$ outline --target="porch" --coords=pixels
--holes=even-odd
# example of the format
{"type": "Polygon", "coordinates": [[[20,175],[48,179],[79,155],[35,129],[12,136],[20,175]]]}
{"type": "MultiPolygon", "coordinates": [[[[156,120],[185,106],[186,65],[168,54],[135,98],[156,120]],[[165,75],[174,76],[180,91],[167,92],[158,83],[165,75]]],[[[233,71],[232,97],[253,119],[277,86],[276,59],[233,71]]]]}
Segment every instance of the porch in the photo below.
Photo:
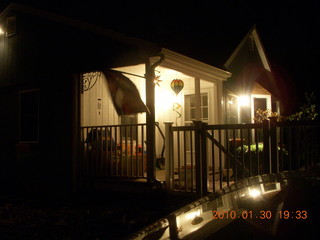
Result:
{"type": "Polygon", "coordinates": [[[79,126],[80,132],[75,134],[80,135],[78,145],[80,159],[76,165],[76,175],[83,179],[103,178],[124,179],[133,181],[164,182],[165,178],[164,166],[160,167],[159,171],[154,172],[154,165],[164,163],[164,121],[174,121],[176,125],[192,125],[192,121],[196,119],[202,120],[210,124],[217,124],[222,122],[223,116],[222,104],[223,92],[223,83],[231,74],[223,70],[208,65],[166,49],[162,49],[161,55],[148,58],[147,63],[113,68],[112,70],[129,79],[136,88],[139,93],[141,100],[150,111],[146,113],[127,115],[118,114],[117,109],[113,103],[121,100],[121,107],[130,105],[133,100],[129,92],[117,91],[111,91],[109,83],[110,79],[106,74],[98,71],[82,73],[79,79],[79,126]],[[180,87],[173,84],[175,81],[181,83],[180,87]]]}

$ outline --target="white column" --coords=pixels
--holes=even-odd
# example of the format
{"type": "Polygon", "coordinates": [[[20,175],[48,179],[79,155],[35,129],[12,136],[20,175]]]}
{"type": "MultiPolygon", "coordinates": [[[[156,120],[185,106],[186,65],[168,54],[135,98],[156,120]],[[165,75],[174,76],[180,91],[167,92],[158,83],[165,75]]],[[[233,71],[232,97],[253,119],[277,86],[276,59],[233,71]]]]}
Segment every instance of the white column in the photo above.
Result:
{"type": "Polygon", "coordinates": [[[224,119],[224,115],[223,100],[223,84],[220,80],[217,84],[217,100],[218,116],[218,124],[223,124],[224,119]]]}
{"type": "Polygon", "coordinates": [[[203,120],[201,118],[201,95],[200,82],[200,78],[197,77],[193,80],[195,80],[195,120],[199,121],[203,120]]]}
{"type": "Polygon", "coordinates": [[[167,122],[163,123],[165,124],[165,181],[166,189],[170,191],[173,190],[174,179],[174,174],[173,151],[172,147],[173,137],[172,131],[171,129],[174,122],[167,122]]]}

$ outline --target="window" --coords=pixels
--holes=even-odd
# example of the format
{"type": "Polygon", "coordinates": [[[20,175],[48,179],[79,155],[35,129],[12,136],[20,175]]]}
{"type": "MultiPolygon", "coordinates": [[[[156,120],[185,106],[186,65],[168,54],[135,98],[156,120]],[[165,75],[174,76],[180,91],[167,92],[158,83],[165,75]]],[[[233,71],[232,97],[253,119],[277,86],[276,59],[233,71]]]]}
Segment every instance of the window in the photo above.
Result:
{"type": "Polygon", "coordinates": [[[27,90],[29,91],[24,91],[20,92],[20,141],[28,142],[32,142],[40,140],[39,139],[39,91],[37,90],[27,90]]]}
{"type": "Polygon", "coordinates": [[[14,36],[16,33],[16,16],[12,16],[7,18],[6,37],[14,36]]]}
{"type": "MultiPolygon", "coordinates": [[[[185,95],[185,122],[187,123],[191,123],[191,121],[195,120],[196,116],[195,96],[195,94],[188,94],[190,95],[185,95]]],[[[201,120],[205,122],[208,122],[209,118],[209,114],[208,97],[208,93],[201,93],[201,100],[200,104],[201,110],[201,120]]]]}
{"type": "Polygon", "coordinates": [[[251,120],[249,120],[249,122],[253,122],[256,115],[257,110],[259,109],[263,110],[267,110],[267,109],[271,110],[272,105],[271,104],[271,97],[270,95],[266,95],[252,94],[251,97],[251,120]]]}
{"type": "MultiPolygon", "coordinates": [[[[192,125],[192,121],[196,119],[196,109],[195,98],[195,94],[184,95],[185,115],[185,125],[192,125]]],[[[200,104],[201,112],[201,120],[204,122],[208,122],[209,118],[209,108],[208,93],[202,93],[200,94],[201,100],[200,104]]],[[[190,140],[190,132],[187,131],[186,134],[185,150],[189,152],[190,150],[191,152],[191,143],[193,147],[193,152],[194,150],[194,145],[195,147],[194,138],[192,138],[192,143],[190,140]]]]}

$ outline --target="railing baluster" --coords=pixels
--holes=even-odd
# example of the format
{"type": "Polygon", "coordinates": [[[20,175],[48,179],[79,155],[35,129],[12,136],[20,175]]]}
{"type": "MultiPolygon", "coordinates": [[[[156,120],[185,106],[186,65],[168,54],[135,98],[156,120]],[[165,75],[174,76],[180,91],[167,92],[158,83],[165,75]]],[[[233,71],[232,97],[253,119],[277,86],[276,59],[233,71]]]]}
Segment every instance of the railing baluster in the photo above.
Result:
{"type": "Polygon", "coordinates": [[[311,148],[312,150],[312,154],[311,167],[316,167],[316,153],[318,148],[316,144],[317,143],[316,139],[317,133],[318,135],[317,131],[318,129],[317,127],[313,127],[311,128],[312,140],[311,148]]]}
{"type": "Polygon", "coordinates": [[[177,148],[178,164],[178,180],[179,178],[178,184],[179,188],[178,186],[179,191],[181,191],[181,173],[180,158],[180,131],[177,131],[177,145],[176,145],[178,149],[177,148]]]}
{"type": "Polygon", "coordinates": [[[256,162],[257,160],[256,165],[257,169],[256,171],[258,176],[260,173],[260,157],[259,148],[258,133],[259,129],[257,128],[255,128],[254,131],[255,135],[256,151],[255,150],[256,158],[256,162]]]}
{"type": "Polygon", "coordinates": [[[237,157],[236,140],[236,132],[234,128],[233,131],[233,147],[234,155],[233,153],[234,169],[234,180],[236,183],[238,175],[237,173],[238,169],[237,166],[237,160],[236,155],[237,157]]]}
{"type": "Polygon", "coordinates": [[[89,149],[89,147],[91,148],[91,145],[90,147],[89,145],[89,128],[86,128],[86,149],[85,153],[86,152],[84,164],[85,169],[84,173],[85,171],[85,175],[88,175],[88,171],[89,167],[88,163],[89,161],[89,154],[91,150],[91,149],[89,149]]]}
{"type": "Polygon", "coordinates": [[[92,128],[90,128],[91,134],[91,146],[90,157],[89,166],[90,164],[89,171],[89,175],[91,176],[94,170],[94,166],[93,163],[95,156],[94,150],[95,151],[94,147],[95,149],[94,144],[94,129],[92,128]]]}
{"type": "Polygon", "coordinates": [[[129,126],[130,134],[130,161],[131,169],[130,173],[131,171],[131,176],[133,176],[133,143],[132,126],[129,126]]]}
{"type": "Polygon", "coordinates": [[[194,190],[194,180],[193,182],[194,178],[193,180],[194,176],[194,172],[193,157],[193,131],[189,131],[190,139],[190,153],[191,169],[191,192],[195,191],[194,190]]]}
{"type": "Polygon", "coordinates": [[[145,155],[144,150],[145,152],[144,145],[144,126],[142,126],[141,129],[141,144],[142,158],[142,162],[141,166],[142,170],[141,172],[143,177],[144,177],[144,169],[145,171],[144,167],[145,166],[144,159],[145,159],[144,155],[145,157],[144,153],[145,155]]]}
{"type": "MultiPolygon", "coordinates": [[[[212,184],[213,192],[217,191],[216,190],[215,183],[215,171],[216,173],[215,166],[215,146],[213,141],[211,141],[211,147],[212,151],[210,152],[212,152],[211,156],[212,166],[212,184]]],[[[212,128],[211,133],[211,134],[214,139],[215,133],[214,135],[214,131],[212,128]]]]}
{"type": "Polygon", "coordinates": [[[135,177],[139,177],[139,150],[138,146],[139,148],[138,133],[138,127],[140,126],[135,126],[135,137],[136,141],[135,150],[136,163],[135,172],[135,177]]]}
{"type": "Polygon", "coordinates": [[[124,139],[125,143],[125,149],[124,153],[125,157],[124,156],[125,162],[125,176],[128,176],[128,149],[127,134],[127,126],[124,126],[125,140],[124,139]]]}
{"type": "Polygon", "coordinates": [[[301,130],[300,132],[300,127],[296,127],[296,138],[295,149],[297,150],[297,154],[295,156],[296,162],[296,166],[295,170],[299,170],[300,166],[300,146],[301,148],[300,142],[301,134],[300,136],[301,130]]]}
{"type": "Polygon", "coordinates": [[[243,141],[244,143],[243,134],[243,130],[241,127],[240,131],[241,147],[241,156],[242,160],[241,158],[242,162],[242,178],[245,178],[245,169],[244,154],[244,145],[243,141]]]}
{"type": "Polygon", "coordinates": [[[80,141],[79,147],[80,145],[80,150],[79,163],[77,165],[77,174],[81,176],[83,175],[82,169],[83,171],[83,165],[85,157],[85,139],[84,141],[85,137],[84,134],[85,129],[84,128],[80,128],[80,137],[79,141],[80,141]]]}
{"type": "Polygon", "coordinates": [[[247,128],[248,139],[247,142],[248,150],[249,166],[249,176],[252,176],[252,163],[251,148],[251,129],[249,128],[247,128]]]}
{"type": "Polygon", "coordinates": [[[187,180],[188,170],[187,164],[186,153],[186,137],[185,135],[186,131],[183,131],[183,156],[184,160],[185,172],[184,178],[185,184],[185,190],[187,193],[188,189],[188,184],[187,180]]]}
{"type": "MultiPolygon", "coordinates": [[[[220,184],[219,182],[220,188],[221,190],[222,188],[223,175],[222,164],[222,150],[220,145],[219,150],[219,174],[220,172],[219,178],[220,184]]],[[[219,143],[221,143],[221,129],[219,129],[218,132],[219,143]]]]}
{"type": "Polygon", "coordinates": [[[120,126],[119,129],[119,137],[118,141],[120,146],[119,149],[120,154],[119,163],[119,174],[120,176],[124,176],[125,157],[125,143],[124,139],[125,131],[124,126],[120,126]]]}
{"type": "Polygon", "coordinates": [[[100,145],[99,154],[99,161],[98,168],[97,170],[100,176],[102,176],[103,162],[103,132],[102,127],[100,127],[98,132],[100,133],[99,136],[100,136],[99,139],[99,147],[100,145]]]}
{"type": "Polygon", "coordinates": [[[293,163],[292,157],[293,153],[292,152],[292,128],[290,127],[287,128],[288,134],[288,145],[289,159],[288,157],[289,163],[289,169],[291,172],[292,168],[292,161],[293,163]]]}
{"type": "Polygon", "coordinates": [[[230,178],[229,174],[230,170],[230,166],[229,163],[230,165],[229,152],[229,129],[224,130],[226,131],[226,135],[225,140],[227,153],[226,154],[226,168],[227,174],[226,172],[227,182],[227,186],[229,186],[229,182],[230,178]]]}
{"type": "Polygon", "coordinates": [[[122,161],[122,149],[121,151],[122,145],[120,144],[122,144],[121,140],[122,140],[121,132],[121,128],[119,128],[119,132],[120,136],[118,141],[118,127],[114,126],[116,127],[113,127],[114,131],[115,147],[115,148],[112,152],[113,158],[112,156],[112,160],[114,157],[115,161],[116,173],[117,176],[120,175],[122,176],[123,175],[122,170],[123,172],[122,161]],[[120,157],[118,162],[117,149],[118,144],[119,144],[120,150],[120,157]],[[118,143],[119,141],[120,143],[118,143]]]}
{"type": "Polygon", "coordinates": [[[112,175],[113,163],[111,157],[109,155],[112,149],[112,139],[110,135],[109,129],[106,125],[105,129],[106,137],[106,154],[105,152],[106,158],[106,162],[105,167],[106,165],[105,174],[108,175],[112,175]]]}
{"type": "Polygon", "coordinates": [[[280,135],[279,133],[280,137],[279,144],[280,144],[279,149],[280,147],[279,158],[279,170],[281,173],[284,169],[284,157],[283,150],[284,146],[283,139],[283,126],[281,126],[279,127],[280,131],[280,135]]]}
{"type": "Polygon", "coordinates": [[[305,168],[304,170],[307,170],[308,168],[308,142],[307,144],[308,130],[307,132],[308,127],[307,126],[303,126],[304,138],[304,148],[305,160],[304,164],[305,168]]]}
{"type": "Polygon", "coordinates": [[[101,172],[102,176],[106,176],[106,172],[107,156],[107,143],[108,141],[106,128],[105,126],[103,127],[102,128],[102,134],[104,138],[104,141],[102,141],[102,149],[103,153],[102,158],[102,167],[101,172]]]}

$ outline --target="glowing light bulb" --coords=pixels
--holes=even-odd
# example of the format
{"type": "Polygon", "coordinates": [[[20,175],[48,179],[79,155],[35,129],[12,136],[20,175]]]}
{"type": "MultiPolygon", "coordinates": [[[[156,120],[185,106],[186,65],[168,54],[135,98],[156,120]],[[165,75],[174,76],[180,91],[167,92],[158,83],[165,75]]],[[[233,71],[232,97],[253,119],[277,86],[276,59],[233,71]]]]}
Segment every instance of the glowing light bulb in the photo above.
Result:
{"type": "Polygon", "coordinates": [[[249,102],[249,97],[247,96],[239,96],[238,99],[238,105],[241,106],[248,106],[250,101],[249,102]]]}

